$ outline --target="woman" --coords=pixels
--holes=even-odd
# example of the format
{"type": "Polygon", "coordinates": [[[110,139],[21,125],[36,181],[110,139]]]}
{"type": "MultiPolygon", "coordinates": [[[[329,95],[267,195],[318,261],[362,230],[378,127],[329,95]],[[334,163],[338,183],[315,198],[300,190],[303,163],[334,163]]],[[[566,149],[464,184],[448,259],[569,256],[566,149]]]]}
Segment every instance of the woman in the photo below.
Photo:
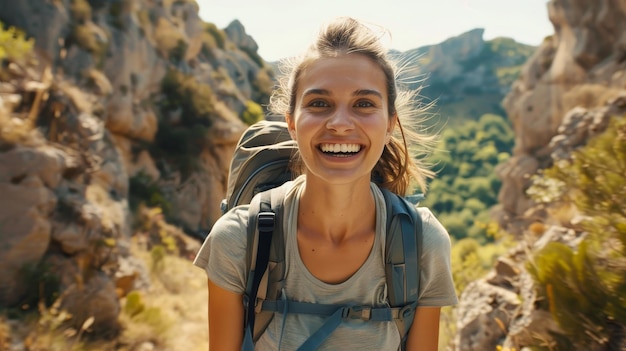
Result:
{"type": "MultiPolygon", "coordinates": [[[[425,149],[429,140],[403,126],[401,122],[413,118],[410,93],[401,93],[396,85],[396,71],[377,35],[362,23],[350,18],[341,18],[325,26],[312,46],[299,60],[292,62],[293,68],[272,97],[271,107],[274,112],[284,115],[292,138],[297,142],[304,173],[296,179],[285,197],[284,206],[289,223],[285,229],[287,272],[283,292],[288,299],[316,303],[385,306],[387,299],[384,265],[385,205],[380,186],[401,195],[409,194],[415,182],[424,189],[426,180],[433,173],[417,164],[407,148],[408,141],[419,143],[425,149]]],[[[244,308],[241,300],[246,286],[245,264],[247,207],[240,205],[220,218],[207,238],[194,263],[207,270],[209,281],[209,338],[211,350],[240,350],[242,345],[244,308]]],[[[420,297],[414,320],[407,337],[406,350],[437,351],[440,307],[457,303],[450,270],[450,241],[447,233],[428,210],[420,209],[424,234],[421,261],[420,297]]],[[[396,325],[392,322],[344,321],[320,347],[326,350],[397,350],[401,343],[396,325]]],[[[325,320],[321,316],[288,314],[276,316],[255,345],[256,350],[296,350],[325,320]]]]}

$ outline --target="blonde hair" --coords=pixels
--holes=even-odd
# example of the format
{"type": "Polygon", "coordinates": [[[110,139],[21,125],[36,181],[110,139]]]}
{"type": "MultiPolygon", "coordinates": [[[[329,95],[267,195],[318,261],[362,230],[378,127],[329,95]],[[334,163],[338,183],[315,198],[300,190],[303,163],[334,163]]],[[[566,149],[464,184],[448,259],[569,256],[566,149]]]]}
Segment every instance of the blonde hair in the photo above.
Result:
{"type": "Polygon", "coordinates": [[[425,165],[424,159],[434,145],[435,135],[427,135],[419,131],[420,115],[421,110],[416,101],[418,90],[402,90],[398,83],[399,70],[393,60],[387,55],[387,51],[382,44],[380,35],[360,21],[349,17],[340,17],[323,27],[315,41],[302,56],[281,61],[281,75],[278,80],[278,87],[272,93],[269,108],[272,113],[283,116],[292,115],[294,112],[299,79],[302,72],[309,64],[320,58],[335,57],[348,54],[358,54],[366,56],[378,65],[385,75],[390,118],[397,115],[392,137],[385,147],[382,155],[372,172],[372,180],[380,186],[400,195],[406,195],[414,191],[415,183],[425,192],[427,179],[434,177],[434,172],[425,165]]]}

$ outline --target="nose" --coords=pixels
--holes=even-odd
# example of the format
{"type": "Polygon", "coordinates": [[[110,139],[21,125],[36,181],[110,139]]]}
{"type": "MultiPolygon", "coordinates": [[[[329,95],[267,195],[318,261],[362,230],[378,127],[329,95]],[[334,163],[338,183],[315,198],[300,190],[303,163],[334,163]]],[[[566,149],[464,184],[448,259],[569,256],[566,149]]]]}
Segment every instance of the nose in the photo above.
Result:
{"type": "Polygon", "coordinates": [[[326,125],[327,128],[336,132],[341,133],[354,129],[354,123],[350,112],[347,108],[343,107],[338,107],[334,112],[328,119],[326,125]]]}

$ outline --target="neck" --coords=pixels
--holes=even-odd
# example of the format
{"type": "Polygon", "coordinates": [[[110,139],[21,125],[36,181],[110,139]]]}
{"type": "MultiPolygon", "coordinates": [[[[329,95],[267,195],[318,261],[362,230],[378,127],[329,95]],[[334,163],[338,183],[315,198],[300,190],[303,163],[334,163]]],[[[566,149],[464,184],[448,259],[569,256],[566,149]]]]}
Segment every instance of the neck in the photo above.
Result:
{"type": "Polygon", "coordinates": [[[373,195],[371,191],[369,179],[347,184],[332,184],[322,183],[312,177],[306,179],[302,196],[300,200],[298,215],[298,229],[306,230],[328,238],[333,241],[340,241],[350,236],[375,229],[375,204],[373,195]]]}

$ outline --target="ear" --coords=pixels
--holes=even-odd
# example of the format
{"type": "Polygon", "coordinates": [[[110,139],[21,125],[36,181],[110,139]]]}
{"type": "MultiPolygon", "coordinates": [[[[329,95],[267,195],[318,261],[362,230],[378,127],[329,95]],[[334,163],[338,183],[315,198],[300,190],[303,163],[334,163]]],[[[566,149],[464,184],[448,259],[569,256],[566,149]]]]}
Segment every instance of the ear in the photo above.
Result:
{"type": "Polygon", "coordinates": [[[292,115],[293,114],[287,113],[285,114],[285,118],[288,128],[288,130],[292,139],[296,141],[295,122],[292,115]]]}

